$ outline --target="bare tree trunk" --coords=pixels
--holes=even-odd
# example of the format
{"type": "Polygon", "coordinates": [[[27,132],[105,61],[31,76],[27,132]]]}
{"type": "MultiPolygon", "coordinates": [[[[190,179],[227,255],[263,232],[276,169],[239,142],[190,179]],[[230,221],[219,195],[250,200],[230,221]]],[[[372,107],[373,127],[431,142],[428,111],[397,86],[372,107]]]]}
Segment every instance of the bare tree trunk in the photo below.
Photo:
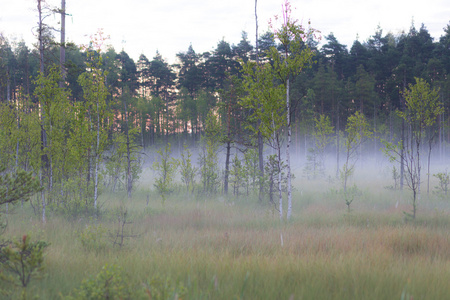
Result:
{"type": "Polygon", "coordinates": [[[60,52],[60,61],[61,75],[62,79],[60,84],[61,88],[64,84],[66,76],[65,66],[65,15],[66,17],[65,8],[65,0],[61,0],[61,31],[60,52]]]}
{"type": "Polygon", "coordinates": [[[99,118],[100,120],[99,111],[99,104],[97,100],[97,139],[96,144],[95,163],[95,169],[94,188],[94,209],[97,209],[98,189],[98,171],[99,157],[100,137],[100,123],[99,118]]]}
{"type": "Polygon", "coordinates": [[[287,173],[287,194],[288,200],[287,217],[288,221],[291,217],[292,211],[292,199],[291,178],[291,174],[290,155],[291,133],[290,107],[290,100],[289,96],[290,88],[290,80],[288,77],[287,81],[286,90],[286,100],[287,120],[288,138],[286,148],[287,173]]]}
{"type": "MultiPolygon", "coordinates": [[[[257,138],[258,148],[259,170],[259,177],[260,175],[259,184],[259,202],[261,203],[264,197],[264,173],[263,142],[263,138],[260,130],[258,129],[257,138]]],[[[257,0],[255,0],[255,13],[256,35],[256,40],[255,38],[256,44],[255,50],[256,54],[256,61],[258,68],[259,66],[259,51],[258,32],[258,28],[257,5],[257,0]]],[[[258,119],[257,124],[258,128],[260,127],[261,123],[261,119],[258,119]]],[[[261,106],[258,102],[258,108],[259,110],[261,106]]]]}
{"type": "Polygon", "coordinates": [[[337,107],[337,115],[336,134],[336,164],[337,162],[336,169],[336,178],[339,178],[340,160],[339,162],[340,156],[339,158],[340,148],[340,125],[339,106],[339,102],[338,100],[337,107]]]}
{"type": "Polygon", "coordinates": [[[429,146],[428,156],[427,171],[427,193],[429,196],[430,179],[430,169],[431,157],[432,143],[430,139],[429,146]]]}
{"type": "Polygon", "coordinates": [[[126,144],[127,148],[127,191],[128,199],[131,199],[132,195],[132,184],[131,163],[131,154],[130,147],[129,130],[128,117],[126,101],[124,97],[124,103],[125,123],[126,144]]]}
{"type": "Polygon", "coordinates": [[[403,190],[404,182],[404,162],[405,158],[404,147],[403,142],[404,144],[405,132],[405,123],[403,118],[402,120],[402,125],[401,134],[402,146],[400,156],[400,190],[403,190]]]}
{"type": "Polygon", "coordinates": [[[224,194],[227,195],[228,195],[229,176],[229,167],[230,157],[231,143],[228,139],[226,147],[226,158],[225,167],[224,186],[224,194]]]}
{"type": "Polygon", "coordinates": [[[277,137],[277,143],[278,169],[278,182],[279,202],[279,206],[280,220],[284,219],[283,218],[283,207],[282,188],[282,183],[281,164],[281,147],[280,145],[278,135],[277,137]]]}
{"type": "MultiPolygon", "coordinates": [[[[46,221],[46,208],[45,195],[45,191],[43,188],[41,191],[42,213],[42,222],[45,223],[46,221]]],[[[42,169],[39,173],[40,185],[42,189],[43,186],[43,180],[42,169]]]]}
{"type": "MultiPolygon", "coordinates": [[[[41,111],[41,161],[40,180],[41,187],[43,187],[43,175],[44,171],[48,166],[48,161],[47,156],[44,152],[47,146],[47,135],[45,129],[45,116],[44,103],[42,102],[40,103],[41,111]]],[[[39,17],[38,40],[39,38],[39,52],[40,72],[41,76],[44,76],[44,53],[43,30],[44,30],[43,25],[42,8],[41,4],[42,0],[37,0],[38,13],[39,17]]],[[[44,222],[46,221],[45,214],[45,194],[44,190],[41,191],[42,211],[42,221],[44,222]]]]}
{"type": "MultiPolygon", "coordinates": [[[[402,146],[400,156],[400,190],[403,190],[404,182],[404,167],[405,169],[404,162],[405,158],[404,145],[403,145],[405,138],[405,121],[402,117],[402,121],[401,136],[402,146]]],[[[404,113],[405,109],[405,100],[402,96],[401,100],[401,104],[402,110],[404,113]]],[[[404,90],[406,90],[406,76],[404,72],[404,77],[403,82],[404,86],[404,90]]]]}

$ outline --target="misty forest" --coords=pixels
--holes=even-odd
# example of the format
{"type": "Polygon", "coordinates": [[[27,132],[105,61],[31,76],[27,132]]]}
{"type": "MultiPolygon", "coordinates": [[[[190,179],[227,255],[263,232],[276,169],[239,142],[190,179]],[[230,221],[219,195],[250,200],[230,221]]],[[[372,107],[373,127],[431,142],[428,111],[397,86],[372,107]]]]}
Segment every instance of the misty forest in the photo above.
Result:
{"type": "Polygon", "coordinates": [[[255,0],[255,32],[243,32],[240,40],[231,44],[223,39],[209,52],[197,53],[192,45],[179,51],[171,65],[159,53],[141,54],[137,61],[108,45],[107,33],[94,31],[88,46],[65,40],[64,0],[62,8],[48,8],[42,0],[36,0],[36,42],[31,46],[0,33],[0,299],[446,299],[450,293],[450,90],[450,24],[443,28],[441,37],[434,41],[425,25],[410,24],[410,31],[394,34],[378,27],[371,37],[354,41],[350,49],[338,41],[338,33],[324,33],[309,24],[301,24],[292,12],[288,1],[284,3],[280,18],[258,27],[270,29],[258,32],[257,4],[255,0]],[[48,15],[61,15],[61,29],[46,24],[48,15]]]}

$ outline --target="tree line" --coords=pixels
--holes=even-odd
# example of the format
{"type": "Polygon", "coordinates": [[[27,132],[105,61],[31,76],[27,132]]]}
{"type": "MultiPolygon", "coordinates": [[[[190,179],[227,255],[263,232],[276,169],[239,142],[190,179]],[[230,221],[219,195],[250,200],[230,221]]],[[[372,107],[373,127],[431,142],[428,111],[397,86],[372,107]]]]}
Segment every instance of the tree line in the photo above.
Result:
{"type": "MultiPolygon", "coordinates": [[[[344,128],[346,116],[357,109],[380,126],[387,125],[390,112],[402,107],[402,91],[418,77],[439,88],[447,112],[449,91],[448,74],[450,70],[450,27],[445,28],[444,33],[436,43],[423,24],[418,31],[412,24],[409,32],[396,35],[391,33],[383,34],[381,27],[365,42],[355,41],[349,50],[331,33],[324,37],[324,45],[318,49],[318,42],[312,39],[306,42],[315,54],[311,68],[292,78],[291,91],[293,106],[292,116],[294,124],[300,128],[307,126],[309,116],[316,114],[327,114],[336,126],[338,116],[341,120],[339,128],[344,128]]],[[[229,84],[227,80],[233,76],[242,77],[242,63],[255,59],[255,49],[244,32],[239,43],[231,45],[222,39],[213,51],[197,54],[191,45],[188,49],[177,54],[177,64],[169,65],[158,52],[150,60],[142,53],[136,62],[123,50],[119,52],[110,47],[101,53],[103,63],[102,70],[107,73],[108,103],[114,104],[125,87],[132,99],[130,103],[133,122],[142,124],[141,142],[143,146],[151,145],[163,138],[189,133],[189,137],[194,140],[200,138],[208,111],[218,108],[224,99],[229,84]]],[[[29,49],[23,41],[13,44],[2,36],[1,49],[0,102],[14,101],[22,95],[29,97],[32,102],[38,102],[34,93],[37,84],[32,81],[39,73],[39,49],[29,49]]],[[[67,43],[64,69],[66,73],[65,84],[70,93],[69,100],[73,102],[83,101],[83,91],[78,78],[86,69],[87,52],[67,43]]],[[[48,70],[59,58],[59,43],[50,35],[44,37],[45,65],[48,70]]],[[[282,47],[274,41],[273,32],[267,32],[259,37],[259,53],[268,52],[271,46],[282,47]]],[[[448,140],[450,132],[441,138],[448,140]]],[[[448,125],[447,117],[441,122],[448,125]]]]}
{"type": "MultiPolygon", "coordinates": [[[[272,28],[258,37],[256,49],[249,41],[245,31],[237,45],[221,40],[213,51],[196,53],[192,45],[177,54],[177,63],[171,65],[157,52],[151,60],[142,53],[136,62],[123,50],[118,52],[113,48],[101,48],[105,40],[100,34],[93,37],[91,44],[83,47],[56,41],[51,29],[39,26],[38,47],[31,49],[22,41],[14,44],[1,35],[0,42],[1,161],[7,171],[21,169],[32,171],[40,179],[41,202],[35,204],[45,216],[45,208],[48,203],[59,209],[71,210],[96,209],[99,189],[105,186],[113,190],[124,187],[130,198],[133,184],[139,177],[141,149],[171,143],[181,151],[184,145],[203,145],[202,168],[214,163],[218,145],[225,145],[226,161],[221,179],[223,192],[227,193],[229,182],[234,181],[234,191],[239,190],[235,175],[240,173],[231,167],[240,162],[232,159],[230,148],[235,147],[245,153],[262,147],[261,135],[267,145],[278,151],[278,156],[262,158],[259,152],[259,177],[264,176],[264,169],[277,168],[278,180],[272,179],[271,184],[290,186],[290,162],[282,179],[281,145],[290,145],[292,134],[294,151],[308,157],[310,170],[322,167],[315,161],[327,147],[336,153],[336,175],[341,171],[348,172],[350,151],[339,141],[350,134],[351,118],[357,111],[371,127],[371,148],[376,152],[381,146],[380,139],[391,141],[404,140],[405,120],[396,111],[405,111],[405,91],[420,78],[437,90],[442,109],[437,117],[434,141],[438,143],[439,155],[443,158],[450,135],[449,101],[450,93],[450,24],[439,39],[435,42],[423,24],[418,31],[413,24],[409,31],[396,35],[383,32],[380,27],[366,42],[355,41],[349,50],[331,33],[325,37],[321,48],[316,38],[317,32],[301,32],[299,44],[292,40],[283,40],[282,32],[272,28]],[[300,63],[286,59],[300,57],[306,52],[312,55],[300,63]],[[287,100],[285,107],[268,100],[275,97],[287,100]],[[347,153],[344,163],[339,161],[339,154],[347,153]],[[269,74],[260,66],[272,66],[269,74]],[[65,59],[59,60],[62,46],[65,59]],[[78,199],[68,204],[67,197],[78,199]],[[334,147],[329,146],[331,139],[335,141],[334,147]],[[247,101],[250,95],[256,102],[247,101]]],[[[204,190],[211,192],[218,188],[208,188],[209,180],[218,181],[205,175],[204,190]]],[[[354,128],[352,133],[359,139],[364,135],[354,128]]],[[[264,192],[260,184],[259,195],[264,192]]],[[[164,190],[164,182],[159,187],[164,190]]]]}

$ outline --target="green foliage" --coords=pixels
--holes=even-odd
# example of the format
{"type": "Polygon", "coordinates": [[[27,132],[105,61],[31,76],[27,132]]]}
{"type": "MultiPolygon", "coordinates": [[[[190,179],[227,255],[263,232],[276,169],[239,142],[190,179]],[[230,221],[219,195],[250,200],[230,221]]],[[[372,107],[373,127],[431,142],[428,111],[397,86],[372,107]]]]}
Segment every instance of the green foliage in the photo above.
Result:
{"type": "Polygon", "coordinates": [[[157,152],[160,157],[160,161],[155,161],[153,164],[153,168],[157,175],[154,185],[162,199],[163,204],[166,200],[166,196],[172,192],[174,188],[174,180],[175,174],[179,164],[178,160],[170,157],[171,153],[171,145],[172,144],[168,143],[163,150],[158,150],[157,152]]]}
{"type": "Polygon", "coordinates": [[[105,250],[107,246],[105,235],[107,231],[101,224],[94,224],[92,225],[86,225],[84,229],[79,232],[77,232],[77,236],[82,246],[85,251],[90,251],[99,252],[105,250]]]}
{"type": "Polygon", "coordinates": [[[348,212],[351,212],[351,205],[356,197],[361,195],[361,191],[359,190],[355,184],[349,188],[344,192],[343,191],[343,195],[347,209],[348,212]]]}
{"type": "MultiPolygon", "coordinates": [[[[75,219],[81,216],[99,216],[101,212],[100,206],[94,207],[94,193],[95,183],[91,180],[89,184],[87,184],[86,177],[71,177],[64,181],[54,186],[53,190],[49,193],[54,202],[49,204],[49,208],[54,211],[69,218],[75,219]]],[[[98,189],[98,195],[102,194],[105,185],[101,184],[98,189]]],[[[103,176],[99,174],[99,182],[103,182],[103,176]]]]}
{"type": "Polygon", "coordinates": [[[415,78],[416,83],[414,85],[410,84],[408,89],[403,94],[405,99],[406,107],[405,111],[398,111],[398,115],[408,124],[404,139],[395,144],[392,142],[383,141],[385,147],[384,152],[390,160],[400,162],[404,164],[406,171],[405,179],[408,186],[413,191],[412,206],[412,214],[406,214],[415,220],[417,207],[417,197],[420,193],[421,175],[421,147],[425,134],[426,129],[434,125],[439,115],[443,113],[444,109],[439,99],[439,90],[431,88],[429,84],[423,79],[419,78],[415,78]]]}
{"type": "Polygon", "coordinates": [[[23,170],[19,170],[14,174],[1,174],[5,172],[5,168],[0,166],[0,201],[0,205],[9,203],[13,204],[20,200],[27,200],[35,193],[41,190],[40,183],[34,176],[31,172],[27,172],[23,170]]]}
{"type": "MultiPolygon", "coordinates": [[[[43,166],[47,171],[46,177],[50,177],[53,170],[57,171],[64,168],[66,158],[65,156],[69,150],[68,136],[73,133],[74,107],[69,103],[70,91],[65,88],[60,87],[61,75],[59,66],[53,65],[47,75],[41,74],[34,81],[36,88],[33,95],[39,100],[41,108],[40,122],[41,130],[45,132],[45,138],[42,138],[42,147],[36,147],[35,151],[39,152],[39,156],[34,156],[37,160],[31,162],[36,171],[43,166]]],[[[70,158],[68,162],[73,162],[70,158]]]]}
{"type": "Polygon", "coordinates": [[[438,186],[435,186],[435,193],[443,197],[446,197],[448,193],[448,189],[450,184],[450,176],[448,172],[446,171],[447,172],[442,172],[434,174],[432,175],[437,178],[438,178],[439,181],[438,186]]]}
{"type": "Polygon", "coordinates": [[[286,113],[284,104],[281,100],[285,92],[284,87],[276,83],[275,72],[273,68],[270,64],[265,64],[258,67],[254,62],[250,61],[243,65],[243,87],[247,94],[241,98],[240,102],[243,107],[252,112],[247,118],[247,128],[256,134],[259,130],[266,139],[272,139],[275,133],[285,125],[286,119],[286,113]]]}
{"type": "Polygon", "coordinates": [[[230,177],[230,182],[233,186],[233,194],[237,197],[235,198],[239,198],[240,193],[240,189],[244,183],[245,182],[243,179],[246,175],[240,159],[237,154],[236,154],[233,159],[231,164],[230,177]]]}
{"type": "Polygon", "coordinates": [[[317,118],[315,118],[315,129],[313,133],[315,145],[315,147],[308,150],[307,162],[304,171],[309,179],[311,178],[313,179],[319,176],[325,176],[325,161],[324,152],[326,147],[330,142],[332,138],[333,131],[333,127],[329,117],[322,114],[317,118]]]}
{"type": "Polygon", "coordinates": [[[254,193],[256,193],[259,186],[260,179],[259,166],[259,162],[258,153],[255,148],[249,148],[244,154],[244,167],[246,183],[247,191],[248,196],[250,189],[254,193]]]}
{"type": "Polygon", "coordinates": [[[352,115],[348,117],[346,128],[345,130],[347,134],[347,136],[344,142],[344,147],[346,154],[346,159],[344,164],[340,171],[340,177],[342,181],[344,191],[346,191],[348,178],[352,176],[357,158],[356,155],[358,148],[361,144],[365,138],[369,138],[373,135],[369,128],[369,125],[364,115],[358,111],[352,115]]]}
{"type": "Polygon", "coordinates": [[[422,78],[415,78],[415,85],[410,84],[408,89],[403,94],[406,104],[406,111],[398,111],[399,116],[410,124],[412,128],[412,134],[417,138],[422,135],[424,129],[433,125],[436,121],[438,116],[443,113],[443,108],[439,99],[439,89],[431,89],[430,85],[422,78]]]}
{"type": "Polygon", "coordinates": [[[208,195],[217,193],[218,188],[220,184],[218,161],[218,149],[221,138],[221,129],[217,117],[213,112],[209,112],[206,120],[205,133],[202,139],[202,147],[199,159],[201,180],[203,187],[203,192],[208,195]]]}
{"type": "MultiPolygon", "coordinates": [[[[127,157],[127,153],[126,136],[123,134],[115,131],[112,135],[110,149],[105,154],[104,158],[105,162],[105,169],[104,171],[106,184],[110,189],[113,192],[126,189],[127,171],[128,166],[127,157]]],[[[131,175],[133,183],[139,180],[142,170],[142,166],[140,157],[139,148],[133,143],[130,155],[131,175]]],[[[134,135],[138,133],[138,128],[130,129],[130,135],[134,135]]]]}
{"type": "Polygon", "coordinates": [[[188,290],[181,282],[177,284],[169,277],[164,278],[158,275],[152,277],[148,283],[144,285],[147,294],[149,299],[160,300],[185,299],[188,294],[188,290]]]}
{"type": "Polygon", "coordinates": [[[401,176],[396,167],[394,166],[393,165],[392,172],[392,178],[394,181],[394,189],[397,189],[399,185],[400,176],[401,176]]]}
{"type": "Polygon", "coordinates": [[[385,187],[386,189],[397,190],[399,187],[399,183],[401,175],[400,174],[398,169],[394,166],[392,166],[391,173],[392,178],[394,181],[394,185],[387,186],[385,187]]]}
{"type": "Polygon", "coordinates": [[[103,266],[101,271],[94,277],[83,280],[81,286],[73,292],[73,295],[66,297],[66,299],[74,300],[78,299],[83,300],[98,300],[109,299],[113,300],[130,299],[143,299],[143,294],[139,294],[139,291],[130,285],[126,279],[126,275],[121,268],[115,265],[106,265],[103,266]]]}
{"type": "MultiPolygon", "coordinates": [[[[279,185],[279,174],[281,171],[281,186],[282,192],[287,193],[287,186],[288,182],[287,178],[286,169],[287,168],[286,164],[282,161],[278,163],[278,155],[269,155],[265,160],[265,164],[264,169],[265,167],[264,189],[266,194],[269,195],[269,201],[276,209],[276,204],[274,200],[274,194],[276,190],[279,185]]],[[[295,177],[293,173],[291,173],[291,179],[294,179],[295,177]]]]}
{"type": "Polygon", "coordinates": [[[181,157],[179,162],[179,166],[181,173],[181,179],[183,183],[184,183],[186,187],[186,191],[189,193],[193,191],[195,184],[195,177],[198,171],[198,168],[194,166],[191,159],[192,155],[190,151],[187,146],[188,145],[184,145],[184,149],[182,153],[181,152],[181,157]]]}
{"type": "Polygon", "coordinates": [[[21,286],[26,288],[32,277],[37,277],[43,272],[44,268],[43,264],[44,262],[44,249],[50,245],[43,241],[31,242],[29,236],[23,234],[23,238],[4,247],[0,251],[0,278],[3,280],[15,285],[21,286]]]}

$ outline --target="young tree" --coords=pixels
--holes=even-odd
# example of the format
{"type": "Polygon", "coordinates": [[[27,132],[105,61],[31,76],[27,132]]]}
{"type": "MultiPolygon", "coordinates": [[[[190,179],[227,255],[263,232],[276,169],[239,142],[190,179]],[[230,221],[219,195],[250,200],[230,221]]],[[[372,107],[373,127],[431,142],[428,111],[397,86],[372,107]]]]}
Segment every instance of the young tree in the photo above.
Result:
{"type": "Polygon", "coordinates": [[[347,191],[347,183],[349,178],[353,173],[357,158],[357,152],[359,147],[363,141],[364,138],[371,138],[372,133],[369,129],[369,125],[365,117],[357,110],[353,115],[349,116],[347,120],[347,125],[345,130],[347,134],[347,136],[344,142],[344,147],[346,154],[345,158],[345,162],[340,172],[341,180],[342,180],[344,193],[348,192],[347,191]]]}
{"type": "MultiPolygon", "coordinates": [[[[23,170],[19,170],[15,173],[11,174],[7,173],[0,176],[0,206],[4,204],[14,204],[20,200],[28,200],[30,196],[41,190],[39,182],[31,172],[27,172],[23,170]]],[[[5,173],[5,167],[0,167],[0,174],[5,173]]]]}
{"type": "MultiPolygon", "coordinates": [[[[256,71],[251,70],[252,66],[248,64],[244,71],[247,75],[246,91],[249,91],[256,86],[260,89],[261,82],[278,80],[281,84],[280,85],[273,82],[263,89],[264,90],[274,87],[275,89],[270,92],[270,97],[257,97],[261,102],[267,101],[281,102],[283,97],[274,97],[274,90],[276,95],[279,91],[280,86],[283,90],[284,96],[284,114],[285,121],[274,126],[286,126],[287,130],[286,159],[287,167],[288,189],[288,201],[287,218],[291,218],[292,210],[291,173],[290,164],[291,124],[290,78],[297,75],[312,61],[313,53],[305,42],[308,37],[314,34],[314,30],[311,29],[307,30],[296,20],[292,18],[290,2],[286,0],[283,6],[281,29],[274,28],[274,38],[280,43],[281,51],[275,47],[271,47],[267,53],[267,59],[271,62],[264,65],[256,66],[258,70],[256,71]],[[272,72],[272,76],[268,76],[268,72],[272,72]]],[[[270,119],[274,111],[273,109],[266,112],[266,119],[270,119]]],[[[257,111],[265,111],[262,105],[254,105],[257,111]]],[[[280,206],[280,214],[282,217],[282,204],[280,206]]],[[[254,91],[252,97],[259,96],[254,91]]],[[[279,188],[281,204],[281,188],[279,188]]],[[[247,103],[250,104],[252,100],[248,99],[247,103]]],[[[262,118],[257,121],[263,122],[262,118]]],[[[277,139],[278,143],[281,140],[277,139]]],[[[281,163],[281,158],[278,162],[281,163]]]]}
{"type": "Polygon", "coordinates": [[[283,203],[281,183],[281,166],[282,162],[281,153],[281,139],[282,129],[286,122],[286,112],[284,103],[279,100],[283,98],[285,91],[283,86],[276,83],[275,72],[271,64],[267,63],[259,66],[252,62],[243,65],[243,88],[248,94],[241,98],[241,105],[252,113],[247,118],[247,129],[256,134],[260,133],[263,138],[267,140],[272,148],[276,151],[277,159],[275,160],[278,166],[278,185],[279,205],[280,219],[283,219],[283,203]]]}
{"type": "Polygon", "coordinates": [[[274,33],[275,39],[279,41],[282,48],[282,54],[276,48],[272,47],[269,52],[270,57],[273,61],[274,69],[278,78],[285,87],[285,95],[287,135],[286,155],[288,186],[288,200],[287,219],[290,219],[292,212],[291,168],[290,163],[291,123],[290,78],[302,72],[305,67],[312,62],[313,53],[305,42],[308,37],[314,34],[314,30],[311,29],[307,30],[300,24],[298,24],[298,20],[292,18],[291,4],[286,0],[282,12],[283,22],[280,29],[275,29],[274,33]]]}
{"type": "Polygon", "coordinates": [[[219,122],[214,112],[210,111],[206,119],[205,129],[205,133],[203,137],[203,144],[202,151],[200,154],[200,171],[201,179],[203,186],[203,191],[206,195],[210,195],[216,193],[220,183],[219,178],[218,159],[218,155],[217,155],[219,144],[221,140],[221,130],[219,122]]]}
{"type": "Polygon", "coordinates": [[[405,111],[398,112],[399,116],[409,125],[406,128],[405,140],[401,140],[397,145],[389,142],[384,142],[385,146],[385,154],[389,157],[391,161],[398,161],[403,160],[406,170],[406,180],[408,187],[413,191],[412,208],[412,214],[407,214],[415,220],[417,209],[417,200],[420,195],[421,173],[421,148],[426,129],[434,125],[439,115],[443,113],[443,108],[439,100],[439,91],[435,89],[431,89],[430,85],[423,79],[417,78],[414,85],[410,84],[408,89],[404,93],[406,107],[405,111]]]}
{"type": "Polygon", "coordinates": [[[192,155],[186,144],[185,143],[183,152],[181,154],[179,165],[181,173],[181,179],[184,184],[185,184],[187,193],[189,193],[193,191],[195,184],[195,177],[198,171],[198,168],[194,166],[191,159],[192,155]]]}
{"type": "Polygon", "coordinates": [[[172,144],[168,143],[163,150],[158,150],[157,152],[160,157],[160,161],[155,161],[153,165],[153,169],[158,173],[158,177],[156,178],[154,186],[155,186],[159,194],[161,195],[162,201],[164,203],[167,195],[173,191],[173,183],[176,171],[179,165],[179,161],[175,159],[170,157],[171,153],[171,145],[172,144]]]}
{"type": "Polygon", "coordinates": [[[242,120],[241,115],[241,107],[238,103],[238,98],[242,91],[240,80],[237,76],[229,76],[224,83],[224,88],[220,92],[220,97],[219,110],[223,124],[225,133],[222,135],[222,139],[226,146],[225,170],[224,179],[224,194],[228,195],[228,186],[230,170],[230,165],[231,147],[238,139],[241,132],[241,127],[240,125],[242,120]]]}
{"type": "MultiPolygon", "coordinates": [[[[34,82],[36,86],[34,94],[39,101],[41,108],[41,133],[45,131],[45,139],[41,139],[41,145],[39,153],[40,157],[39,161],[34,161],[35,169],[40,169],[40,176],[41,186],[44,186],[44,180],[47,179],[47,191],[53,190],[55,164],[64,162],[64,158],[61,155],[67,146],[66,137],[67,124],[71,118],[71,107],[68,101],[70,94],[68,90],[59,86],[61,79],[59,66],[53,66],[45,77],[41,72],[34,82]]],[[[46,205],[48,204],[45,200],[44,189],[42,189],[41,197],[42,205],[42,218],[45,223],[46,217],[46,205]]]]}
{"type": "Polygon", "coordinates": [[[315,129],[313,133],[315,146],[314,148],[310,149],[310,155],[308,156],[307,171],[308,173],[312,173],[313,178],[319,174],[324,174],[325,168],[325,161],[324,152],[326,147],[330,142],[332,137],[333,129],[331,122],[329,117],[322,114],[317,118],[315,118],[315,129]]]}
{"type": "Polygon", "coordinates": [[[102,63],[102,58],[100,55],[101,48],[99,46],[98,49],[87,51],[87,71],[80,75],[78,80],[83,89],[86,109],[92,113],[89,119],[92,132],[95,134],[94,159],[95,168],[94,171],[94,209],[97,209],[99,168],[102,154],[106,146],[106,137],[107,139],[106,128],[102,124],[105,119],[109,116],[109,110],[106,104],[106,100],[108,92],[105,82],[106,77],[104,73],[101,69],[102,63]]]}

